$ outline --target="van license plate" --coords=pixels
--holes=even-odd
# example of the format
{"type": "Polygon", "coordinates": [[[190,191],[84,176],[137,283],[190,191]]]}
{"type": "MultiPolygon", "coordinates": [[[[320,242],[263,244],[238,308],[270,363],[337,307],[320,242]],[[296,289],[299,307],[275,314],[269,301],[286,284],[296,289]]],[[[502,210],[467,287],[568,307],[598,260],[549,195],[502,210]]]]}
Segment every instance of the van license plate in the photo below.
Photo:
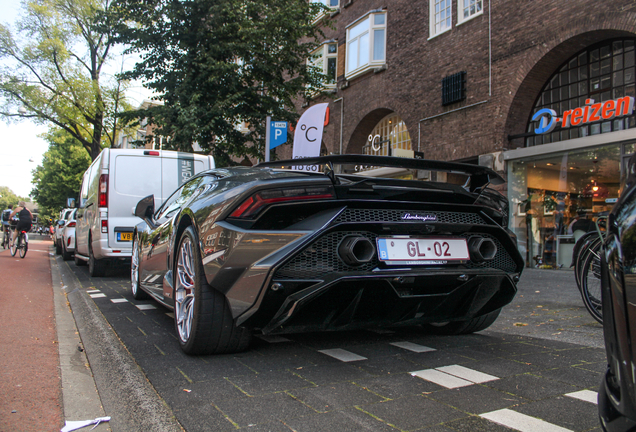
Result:
{"type": "Polygon", "coordinates": [[[436,265],[468,260],[469,256],[466,239],[460,238],[428,238],[424,239],[410,238],[397,238],[377,238],[378,254],[379,260],[388,264],[398,265],[421,264],[436,265]]]}
{"type": "Polygon", "coordinates": [[[118,232],[117,235],[117,241],[122,241],[126,242],[128,241],[132,241],[133,232],[118,232]]]}

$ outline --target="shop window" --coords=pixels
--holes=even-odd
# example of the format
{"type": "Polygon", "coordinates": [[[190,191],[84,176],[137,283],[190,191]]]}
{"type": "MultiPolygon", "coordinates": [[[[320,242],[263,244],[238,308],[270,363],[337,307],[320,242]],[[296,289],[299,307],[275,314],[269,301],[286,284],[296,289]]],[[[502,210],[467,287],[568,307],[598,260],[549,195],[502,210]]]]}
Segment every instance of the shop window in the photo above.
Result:
{"type": "Polygon", "coordinates": [[[346,70],[345,77],[348,79],[365,72],[370,69],[384,65],[386,61],[386,13],[382,12],[376,12],[367,15],[347,28],[347,37],[346,70]]]}
{"type": "Polygon", "coordinates": [[[452,0],[430,0],[430,29],[429,33],[431,38],[450,30],[452,26],[452,0]]]}
{"type": "Polygon", "coordinates": [[[403,120],[396,114],[390,114],[379,122],[374,128],[369,136],[366,144],[363,148],[363,154],[368,155],[395,156],[400,155],[401,151],[411,151],[411,141],[409,132],[403,120]]]}
{"type": "Polygon", "coordinates": [[[458,14],[458,18],[457,22],[460,24],[473,18],[479,15],[483,14],[483,0],[458,0],[457,5],[458,14]]]}
{"type": "MultiPolygon", "coordinates": [[[[554,109],[559,117],[566,111],[585,106],[588,99],[601,102],[626,96],[636,96],[636,54],[634,38],[625,38],[602,42],[590,47],[567,60],[547,81],[536,101],[530,119],[538,110],[546,108],[554,109]]],[[[631,128],[636,123],[635,116],[631,116],[610,121],[601,121],[571,128],[565,133],[561,133],[558,138],[553,134],[526,138],[526,146],[530,146],[605,133],[631,128]]],[[[529,119],[526,131],[533,132],[539,125],[539,121],[533,122],[529,119]]],[[[555,131],[559,131],[559,125],[555,131]]]]}
{"type": "Polygon", "coordinates": [[[308,63],[312,66],[316,67],[325,77],[323,81],[323,88],[327,89],[330,88],[335,88],[336,84],[337,58],[337,43],[325,43],[318,49],[311,53],[308,63]]]}

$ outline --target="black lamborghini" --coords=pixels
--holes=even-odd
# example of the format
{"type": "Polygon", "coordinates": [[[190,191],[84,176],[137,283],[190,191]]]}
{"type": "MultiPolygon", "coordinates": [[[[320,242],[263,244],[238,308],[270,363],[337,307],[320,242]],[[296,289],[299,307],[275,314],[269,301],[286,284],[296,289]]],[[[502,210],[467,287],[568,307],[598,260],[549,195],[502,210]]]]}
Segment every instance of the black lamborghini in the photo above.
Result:
{"type": "Polygon", "coordinates": [[[131,271],[132,293],[136,300],[151,297],[174,311],[176,329],[182,349],[189,354],[229,353],[247,349],[252,333],[268,334],[338,330],[418,324],[428,331],[446,334],[463,334],[482,330],[493,324],[503,307],[513,299],[524,263],[518,251],[515,237],[508,228],[508,200],[487,186],[504,182],[500,176],[488,168],[468,164],[376,156],[342,155],[303,159],[304,169],[295,169],[299,161],[266,162],[251,168],[239,167],[208,170],[189,179],[155,211],[153,195],[140,200],[134,213],[143,219],[134,232],[131,271]],[[395,176],[380,178],[378,172],[395,176]]]}

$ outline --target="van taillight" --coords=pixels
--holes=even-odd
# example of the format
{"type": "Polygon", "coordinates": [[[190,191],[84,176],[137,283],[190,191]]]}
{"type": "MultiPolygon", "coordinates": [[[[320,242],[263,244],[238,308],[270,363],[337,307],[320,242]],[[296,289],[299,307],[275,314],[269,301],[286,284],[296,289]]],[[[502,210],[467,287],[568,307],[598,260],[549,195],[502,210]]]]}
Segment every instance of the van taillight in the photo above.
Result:
{"type": "Polygon", "coordinates": [[[259,191],[244,201],[230,216],[236,218],[248,218],[253,216],[266,206],[277,203],[298,201],[313,200],[334,199],[335,196],[332,188],[327,186],[320,186],[316,187],[297,188],[279,189],[274,189],[259,191]]]}
{"type": "Polygon", "coordinates": [[[144,151],[144,155],[158,156],[160,155],[159,151],[154,151],[150,150],[152,151],[144,151]]]}
{"type": "Polygon", "coordinates": [[[70,222],[65,226],[70,227],[74,227],[76,226],[76,222],[74,221],[70,222]]]}
{"type": "Polygon", "coordinates": [[[101,232],[104,233],[108,233],[108,221],[106,220],[102,220],[101,223],[101,232]]]}
{"type": "Polygon", "coordinates": [[[108,174],[103,174],[100,176],[99,185],[99,207],[107,207],[108,203],[108,174]]]}

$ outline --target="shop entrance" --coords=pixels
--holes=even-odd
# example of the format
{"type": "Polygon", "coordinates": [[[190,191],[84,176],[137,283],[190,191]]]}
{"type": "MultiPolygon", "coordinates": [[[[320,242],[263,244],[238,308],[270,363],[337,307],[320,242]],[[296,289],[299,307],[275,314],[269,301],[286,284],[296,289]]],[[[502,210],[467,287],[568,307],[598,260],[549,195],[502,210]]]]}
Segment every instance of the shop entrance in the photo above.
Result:
{"type": "Polygon", "coordinates": [[[525,252],[527,265],[552,268],[569,267],[571,262],[571,254],[575,241],[586,232],[595,229],[595,223],[599,217],[607,215],[619,196],[627,159],[634,150],[634,143],[611,144],[601,147],[582,149],[514,161],[509,165],[510,173],[511,220],[513,229],[518,236],[520,251],[525,252]]]}

